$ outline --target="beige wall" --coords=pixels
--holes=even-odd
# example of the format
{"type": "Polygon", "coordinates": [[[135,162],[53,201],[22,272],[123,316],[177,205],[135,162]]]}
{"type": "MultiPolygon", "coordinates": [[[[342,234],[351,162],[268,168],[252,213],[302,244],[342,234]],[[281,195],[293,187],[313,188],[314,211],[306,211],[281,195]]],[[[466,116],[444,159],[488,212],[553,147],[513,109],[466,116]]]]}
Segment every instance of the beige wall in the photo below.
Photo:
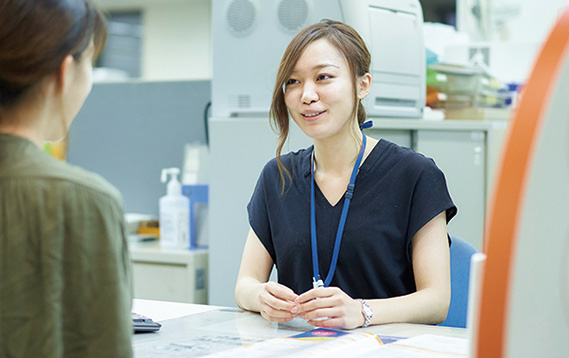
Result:
{"type": "MultiPolygon", "coordinates": [[[[199,79],[210,79],[212,75],[211,40],[211,0],[93,0],[106,10],[132,10],[137,9],[142,11],[145,30],[143,43],[142,74],[143,79],[154,80],[199,79]]],[[[491,36],[496,40],[515,42],[541,42],[548,33],[559,12],[568,5],[567,0],[494,0],[487,2],[499,9],[517,8],[517,14],[511,17],[506,17],[506,26],[500,27],[493,26],[493,31],[500,32],[491,36]]],[[[456,0],[458,7],[469,10],[474,0],[456,0]]],[[[477,38],[473,35],[472,40],[477,38]]]]}
{"type": "Polygon", "coordinates": [[[142,78],[146,80],[165,80],[210,79],[212,74],[211,45],[211,0],[94,0],[105,11],[136,10],[142,10],[144,30],[142,49],[142,78]]]}
{"type": "Polygon", "coordinates": [[[534,0],[500,0],[504,3],[520,4],[520,11],[519,15],[511,19],[508,24],[509,35],[509,39],[514,42],[535,41],[542,41],[547,37],[551,30],[559,15],[569,4],[566,0],[544,0],[540,1],[534,0]]]}
{"type": "Polygon", "coordinates": [[[469,33],[471,41],[489,41],[523,43],[533,43],[543,41],[549,33],[560,12],[569,5],[566,0],[471,0],[456,0],[457,10],[457,23],[459,30],[469,33]],[[479,26],[474,20],[471,9],[477,4],[485,4],[487,10],[486,27],[488,32],[488,38],[484,38],[479,26]]]}

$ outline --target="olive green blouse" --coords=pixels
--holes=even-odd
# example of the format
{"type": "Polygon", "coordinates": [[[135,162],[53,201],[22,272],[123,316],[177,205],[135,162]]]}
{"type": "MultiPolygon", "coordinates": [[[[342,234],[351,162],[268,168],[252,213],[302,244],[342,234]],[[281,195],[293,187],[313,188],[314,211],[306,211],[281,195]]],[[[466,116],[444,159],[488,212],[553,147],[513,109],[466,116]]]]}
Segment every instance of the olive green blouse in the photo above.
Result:
{"type": "Polygon", "coordinates": [[[30,141],[16,136],[0,134],[0,357],[132,357],[131,339],[132,335],[131,317],[132,293],[131,270],[127,247],[126,230],[120,193],[101,177],[53,158],[42,151],[30,141]]]}

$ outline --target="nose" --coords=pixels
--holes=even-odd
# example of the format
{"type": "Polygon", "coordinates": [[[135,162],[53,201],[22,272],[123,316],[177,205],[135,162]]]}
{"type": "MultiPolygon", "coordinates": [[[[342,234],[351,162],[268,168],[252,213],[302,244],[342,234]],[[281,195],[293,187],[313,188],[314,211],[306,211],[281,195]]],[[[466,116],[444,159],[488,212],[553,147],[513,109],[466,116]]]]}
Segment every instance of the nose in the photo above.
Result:
{"type": "Polygon", "coordinates": [[[305,104],[310,104],[314,102],[318,101],[319,97],[314,85],[310,83],[306,83],[303,87],[303,91],[301,101],[305,104]]]}

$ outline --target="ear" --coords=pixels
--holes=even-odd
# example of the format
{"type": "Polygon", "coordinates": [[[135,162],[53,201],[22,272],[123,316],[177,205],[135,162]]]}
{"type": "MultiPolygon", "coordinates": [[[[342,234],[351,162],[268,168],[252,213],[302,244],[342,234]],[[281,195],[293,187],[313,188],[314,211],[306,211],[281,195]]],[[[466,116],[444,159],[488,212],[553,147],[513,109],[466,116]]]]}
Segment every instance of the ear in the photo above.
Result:
{"type": "Polygon", "coordinates": [[[74,60],[72,55],[67,55],[62,62],[60,67],[57,73],[57,87],[59,91],[66,92],[72,81],[71,81],[73,73],[74,60]]]}
{"type": "Polygon", "coordinates": [[[370,74],[368,73],[367,73],[357,79],[357,84],[358,92],[357,90],[358,99],[362,99],[366,97],[369,93],[370,92],[372,79],[370,74]]]}

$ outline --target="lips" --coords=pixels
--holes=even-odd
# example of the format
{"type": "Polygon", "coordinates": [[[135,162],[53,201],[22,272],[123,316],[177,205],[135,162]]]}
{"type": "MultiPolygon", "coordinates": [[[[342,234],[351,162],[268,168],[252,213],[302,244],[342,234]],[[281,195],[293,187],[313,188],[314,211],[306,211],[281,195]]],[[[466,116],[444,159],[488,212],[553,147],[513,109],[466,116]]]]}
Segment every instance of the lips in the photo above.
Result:
{"type": "Polygon", "coordinates": [[[326,111],[309,111],[311,112],[307,112],[301,113],[301,114],[304,119],[308,121],[313,121],[321,117],[325,112],[326,111]]]}

